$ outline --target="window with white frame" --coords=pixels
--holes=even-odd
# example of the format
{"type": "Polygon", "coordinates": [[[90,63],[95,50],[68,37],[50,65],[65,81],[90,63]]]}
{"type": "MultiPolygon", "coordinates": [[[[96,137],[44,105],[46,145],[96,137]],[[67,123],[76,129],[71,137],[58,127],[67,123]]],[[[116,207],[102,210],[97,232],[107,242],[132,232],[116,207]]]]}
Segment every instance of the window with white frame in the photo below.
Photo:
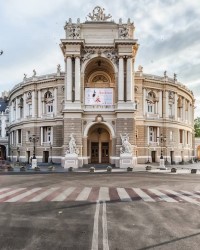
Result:
{"type": "Polygon", "coordinates": [[[47,91],[44,96],[45,106],[45,112],[46,114],[50,114],[53,113],[53,97],[51,92],[49,91],[47,91]]]}
{"type": "Polygon", "coordinates": [[[157,127],[149,127],[149,141],[150,143],[155,142],[157,142],[157,127]]]}
{"type": "Polygon", "coordinates": [[[153,104],[152,103],[148,103],[148,113],[153,113],[153,104]]]}
{"type": "Polygon", "coordinates": [[[52,142],[52,131],[53,133],[52,127],[48,126],[44,126],[46,127],[42,127],[41,134],[42,132],[41,139],[42,137],[42,142],[44,143],[48,143],[52,142]]]}
{"type": "Polygon", "coordinates": [[[169,104],[169,116],[173,116],[173,113],[172,104],[169,104]]]}
{"type": "Polygon", "coordinates": [[[32,103],[29,103],[28,106],[28,116],[32,116],[32,103]]]}

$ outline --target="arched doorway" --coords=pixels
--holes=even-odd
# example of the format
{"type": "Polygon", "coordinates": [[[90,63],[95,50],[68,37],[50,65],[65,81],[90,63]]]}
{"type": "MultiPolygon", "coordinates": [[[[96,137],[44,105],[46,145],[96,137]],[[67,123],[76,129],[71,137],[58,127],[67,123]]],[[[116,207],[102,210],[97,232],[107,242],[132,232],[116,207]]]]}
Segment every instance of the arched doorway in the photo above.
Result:
{"type": "Polygon", "coordinates": [[[87,151],[88,151],[87,155],[89,156],[89,163],[100,164],[110,163],[110,159],[112,147],[112,140],[109,132],[107,127],[103,124],[99,124],[97,123],[90,128],[88,132],[87,151]]]}
{"type": "Polygon", "coordinates": [[[6,160],[6,147],[4,145],[0,145],[0,160],[6,160]]]}

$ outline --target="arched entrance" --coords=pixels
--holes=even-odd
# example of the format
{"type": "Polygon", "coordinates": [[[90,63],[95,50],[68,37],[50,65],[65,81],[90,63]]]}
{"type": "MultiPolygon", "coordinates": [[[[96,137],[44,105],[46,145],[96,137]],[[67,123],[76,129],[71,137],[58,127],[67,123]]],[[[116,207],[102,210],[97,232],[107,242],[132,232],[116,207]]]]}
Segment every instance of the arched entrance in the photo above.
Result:
{"type": "Polygon", "coordinates": [[[0,160],[6,160],[6,147],[4,145],[0,145],[0,160]]]}
{"type": "Polygon", "coordinates": [[[88,151],[87,154],[89,157],[89,163],[99,164],[110,163],[110,159],[112,147],[112,139],[109,131],[107,127],[103,124],[96,123],[90,128],[88,132],[87,151],[88,151]]]}

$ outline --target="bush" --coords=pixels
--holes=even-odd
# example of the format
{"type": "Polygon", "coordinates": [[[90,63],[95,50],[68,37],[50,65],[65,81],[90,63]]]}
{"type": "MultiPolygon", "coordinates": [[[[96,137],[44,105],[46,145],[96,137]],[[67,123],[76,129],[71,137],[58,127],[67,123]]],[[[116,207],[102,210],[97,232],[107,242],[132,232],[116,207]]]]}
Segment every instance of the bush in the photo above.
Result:
{"type": "Polygon", "coordinates": [[[70,172],[74,171],[73,170],[73,167],[69,167],[68,170],[70,172]]]}
{"type": "Polygon", "coordinates": [[[127,169],[128,173],[129,171],[133,171],[133,167],[128,167],[127,169]]]}
{"type": "Polygon", "coordinates": [[[7,169],[9,171],[13,171],[14,169],[12,166],[8,166],[7,169]]]}
{"type": "Polygon", "coordinates": [[[95,167],[90,167],[89,171],[90,169],[90,173],[94,173],[95,171],[95,167]]]}
{"type": "Polygon", "coordinates": [[[40,167],[38,166],[33,169],[36,171],[40,171],[40,167]]]}
{"type": "Polygon", "coordinates": [[[197,173],[197,169],[191,169],[191,173],[197,173]]]}
{"type": "Polygon", "coordinates": [[[20,166],[20,171],[26,171],[26,169],[23,165],[21,168],[20,166]]]}
{"type": "Polygon", "coordinates": [[[152,168],[152,166],[148,166],[150,165],[146,166],[146,170],[151,170],[152,168]]]}
{"type": "Polygon", "coordinates": [[[107,167],[107,172],[112,172],[112,167],[110,166],[107,167]]]}
{"type": "Polygon", "coordinates": [[[171,171],[172,172],[176,173],[177,171],[177,169],[176,168],[172,168],[171,171]]]}

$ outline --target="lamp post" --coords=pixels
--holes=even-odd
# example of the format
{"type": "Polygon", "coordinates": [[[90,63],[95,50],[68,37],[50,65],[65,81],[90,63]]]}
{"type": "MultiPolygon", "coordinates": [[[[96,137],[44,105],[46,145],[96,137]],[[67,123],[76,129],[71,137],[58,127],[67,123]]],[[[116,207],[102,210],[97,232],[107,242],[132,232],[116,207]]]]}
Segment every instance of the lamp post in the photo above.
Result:
{"type": "Polygon", "coordinates": [[[150,163],[149,158],[149,149],[150,145],[148,143],[148,159],[146,163],[150,163]]]}
{"type": "Polygon", "coordinates": [[[49,142],[50,146],[50,163],[53,164],[52,157],[52,146],[51,142],[49,142]]]}
{"type": "Polygon", "coordinates": [[[166,137],[161,134],[159,135],[161,136],[156,138],[159,139],[159,140],[161,144],[161,149],[160,164],[160,169],[166,169],[165,165],[164,165],[163,150],[163,143],[166,142],[166,137]]]}
{"type": "Polygon", "coordinates": [[[35,146],[36,142],[40,141],[39,140],[39,137],[35,136],[37,135],[33,135],[29,137],[29,141],[32,142],[33,142],[33,153],[32,164],[32,168],[38,167],[37,166],[37,160],[35,155],[36,149],[35,151],[35,146]]]}

